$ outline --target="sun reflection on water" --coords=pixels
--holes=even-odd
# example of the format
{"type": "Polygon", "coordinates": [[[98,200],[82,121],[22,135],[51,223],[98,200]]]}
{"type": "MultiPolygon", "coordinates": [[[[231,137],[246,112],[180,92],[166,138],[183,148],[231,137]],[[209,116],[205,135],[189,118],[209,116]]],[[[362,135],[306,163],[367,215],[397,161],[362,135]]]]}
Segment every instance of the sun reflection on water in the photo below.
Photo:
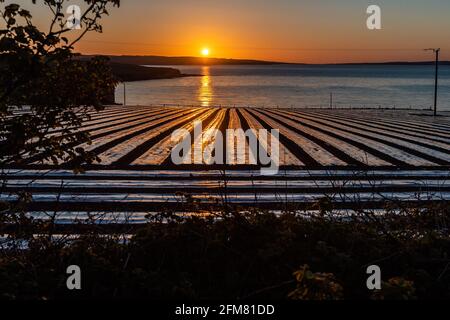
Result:
{"type": "Polygon", "coordinates": [[[207,107],[211,106],[213,94],[212,86],[211,84],[210,67],[208,66],[203,66],[202,68],[202,72],[203,76],[201,78],[198,96],[198,100],[201,106],[206,107],[207,107]]]}

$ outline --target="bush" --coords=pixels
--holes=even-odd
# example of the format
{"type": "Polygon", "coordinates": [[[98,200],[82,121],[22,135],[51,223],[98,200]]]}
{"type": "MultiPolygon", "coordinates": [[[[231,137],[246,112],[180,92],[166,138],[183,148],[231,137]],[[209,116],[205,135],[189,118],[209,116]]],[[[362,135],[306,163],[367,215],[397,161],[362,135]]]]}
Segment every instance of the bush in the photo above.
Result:
{"type": "MultiPolygon", "coordinates": [[[[441,227],[448,225],[447,208],[421,209],[420,214],[413,210],[411,214],[389,214],[368,220],[366,214],[344,219],[329,215],[309,216],[287,213],[278,215],[268,212],[236,212],[221,216],[175,218],[169,214],[163,214],[137,229],[129,241],[123,241],[124,234],[101,235],[101,226],[94,226],[75,239],[68,237],[59,238],[51,237],[49,226],[40,224],[34,229],[29,227],[37,222],[27,221],[27,228],[15,228],[22,233],[10,232],[10,246],[1,250],[0,269],[1,294],[3,298],[51,299],[80,297],[91,298],[206,299],[373,299],[450,298],[450,273],[448,269],[450,243],[448,233],[441,227]],[[366,286],[366,267],[372,264],[378,264],[382,270],[383,288],[380,292],[369,291],[366,286]],[[82,268],[82,291],[73,292],[66,289],[66,267],[74,263],[82,268]],[[29,248],[25,250],[19,248],[19,239],[29,239],[29,248]],[[36,228],[41,228],[40,236],[30,237],[36,233],[36,228]]],[[[15,223],[24,223],[23,219],[15,219],[15,223]]]]}

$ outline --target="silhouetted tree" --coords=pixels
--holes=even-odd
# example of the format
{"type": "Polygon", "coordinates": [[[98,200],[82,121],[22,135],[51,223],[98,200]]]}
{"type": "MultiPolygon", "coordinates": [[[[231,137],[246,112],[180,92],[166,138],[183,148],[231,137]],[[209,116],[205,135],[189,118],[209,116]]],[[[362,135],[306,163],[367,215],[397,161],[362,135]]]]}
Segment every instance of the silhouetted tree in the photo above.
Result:
{"type": "Polygon", "coordinates": [[[59,162],[73,161],[77,164],[93,162],[94,157],[77,144],[89,141],[89,134],[85,132],[77,132],[82,122],[88,118],[90,111],[101,109],[103,100],[114,90],[116,82],[105,58],[98,57],[88,61],[79,61],[73,51],[73,46],[89,31],[101,32],[102,28],[99,21],[102,16],[108,14],[107,6],[119,6],[120,0],[84,0],[84,8],[79,20],[80,30],[73,30],[69,27],[64,12],[71,1],[59,0],[40,1],[32,0],[33,4],[46,6],[51,12],[48,31],[44,32],[33,24],[31,13],[17,4],[5,5],[0,14],[5,26],[0,32],[0,164],[12,163],[19,164],[25,159],[37,154],[43,154],[38,158],[59,162]],[[50,133],[58,129],[57,135],[50,133]]]}

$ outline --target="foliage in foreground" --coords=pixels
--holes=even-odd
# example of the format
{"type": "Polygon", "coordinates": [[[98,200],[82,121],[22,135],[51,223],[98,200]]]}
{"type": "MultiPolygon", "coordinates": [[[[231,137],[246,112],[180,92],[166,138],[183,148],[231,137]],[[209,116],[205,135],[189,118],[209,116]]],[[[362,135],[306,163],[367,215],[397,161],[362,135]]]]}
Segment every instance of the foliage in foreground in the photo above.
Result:
{"type": "Polygon", "coordinates": [[[35,161],[49,160],[54,163],[72,161],[77,165],[97,160],[93,154],[84,150],[79,144],[90,142],[88,132],[78,130],[82,122],[90,118],[90,112],[101,110],[102,105],[113,92],[117,82],[105,58],[96,58],[86,62],[77,61],[73,46],[88,32],[93,31],[101,32],[102,28],[98,21],[108,13],[107,9],[111,6],[119,6],[120,0],[86,0],[87,9],[83,13],[80,23],[81,30],[77,33],[67,26],[67,19],[63,13],[69,1],[58,1],[52,0],[32,1],[34,5],[29,4],[34,10],[38,5],[44,10],[49,10],[48,30],[43,31],[33,24],[32,13],[18,4],[10,3],[0,0],[0,19],[2,23],[0,30],[0,166],[7,164],[21,164],[26,159],[36,157],[35,161]],[[60,133],[51,135],[52,131],[60,133]]]}
{"type": "Polygon", "coordinates": [[[4,299],[108,298],[195,299],[203,298],[261,299],[407,299],[450,298],[450,239],[448,233],[448,204],[430,209],[396,211],[381,217],[367,212],[351,219],[341,219],[325,213],[308,217],[286,213],[278,216],[268,212],[233,213],[214,218],[189,217],[182,220],[166,213],[139,229],[130,241],[124,241],[122,236],[98,236],[98,230],[83,235],[76,241],[67,239],[51,240],[52,224],[41,224],[42,236],[32,238],[29,226],[35,223],[21,215],[16,222],[19,226],[9,240],[26,239],[30,241],[28,251],[13,246],[0,252],[0,295],[4,299]],[[82,291],[70,291],[66,289],[66,268],[74,263],[82,268],[82,291]],[[373,264],[379,265],[382,271],[382,291],[369,291],[366,286],[366,267],[373,264]]]}

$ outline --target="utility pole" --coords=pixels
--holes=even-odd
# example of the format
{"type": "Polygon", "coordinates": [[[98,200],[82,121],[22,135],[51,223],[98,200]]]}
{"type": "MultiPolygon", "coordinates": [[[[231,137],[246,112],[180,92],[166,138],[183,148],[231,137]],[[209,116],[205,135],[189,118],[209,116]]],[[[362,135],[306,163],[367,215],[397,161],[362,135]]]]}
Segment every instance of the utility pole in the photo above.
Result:
{"type": "Polygon", "coordinates": [[[439,58],[440,48],[435,49],[433,48],[428,48],[430,49],[425,49],[425,51],[432,51],[434,52],[436,57],[435,64],[435,82],[434,101],[434,116],[438,115],[437,114],[437,102],[438,84],[439,58]]]}
{"type": "Polygon", "coordinates": [[[123,105],[126,106],[126,85],[124,81],[123,84],[123,105]]]}
{"type": "Polygon", "coordinates": [[[330,92],[330,109],[333,109],[333,94],[334,93],[330,92]]]}

